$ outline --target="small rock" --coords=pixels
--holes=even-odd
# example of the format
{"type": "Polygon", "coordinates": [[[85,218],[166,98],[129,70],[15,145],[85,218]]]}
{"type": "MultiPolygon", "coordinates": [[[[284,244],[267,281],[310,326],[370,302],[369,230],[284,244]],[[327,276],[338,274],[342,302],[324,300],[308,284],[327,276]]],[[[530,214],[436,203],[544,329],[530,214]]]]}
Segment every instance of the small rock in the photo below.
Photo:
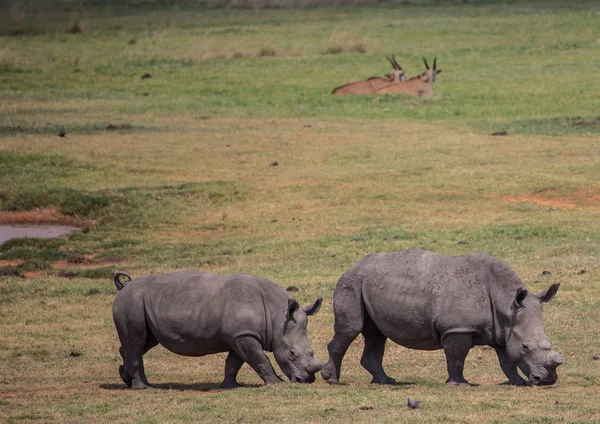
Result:
{"type": "Polygon", "coordinates": [[[276,219],[272,219],[271,223],[276,223],[279,221],[276,219]]]}
{"type": "Polygon", "coordinates": [[[481,360],[484,358],[482,356],[478,356],[477,359],[477,360],[481,360]]]}
{"type": "Polygon", "coordinates": [[[394,235],[393,234],[392,239],[396,240],[400,238],[399,235],[394,235]]]}
{"type": "Polygon", "coordinates": [[[67,355],[65,356],[68,357],[78,357],[82,355],[80,352],[72,351],[67,355]]]}
{"type": "Polygon", "coordinates": [[[306,128],[310,128],[313,126],[310,124],[304,124],[304,127],[306,128]]]}
{"type": "Polygon", "coordinates": [[[222,252],[223,255],[227,255],[228,256],[232,255],[232,252],[230,251],[226,251],[222,252]]]}
{"type": "Polygon", "coordinates": [[[253,251],[253,249],[249,249],[245,252],[248,253],[252,253],[253,251]]]}
{"type": "Polygon", "coordinates": [[[327,408],[323,411],[326,412],[332,412],[336,410],[333,408],[327,408]]]}
{"type": "Polygon", "coordinates": [[[74,68],[76,69],[73,69],[73,73],[80,73],[81,71],[82,70],[78,68],[74,68]]]}
{"type": "Polygon", "coordinates": [[[373,410],[375,408],[372,406],[361,406],[360,405],[359,410],[365,411],[369,410],[373,410]]]}
{"type": "Polygon", "coordinates": [[[277,161],[275,161],[271,163],[270,166],[275,167],[279,165],[277,161]]]}
{"type": "Polygon", "coordinates": [[[60,137],[66,137],[67,133],[67,132],[64,128],[60,128],[57,134],[60,137]]]}
{"type": "Polygon", "coordinates": [[[131,38],[128,43],[130,45],[134,45],[136,44],[136,40],[135,38],[131,38]]]}
{"type": "Polygon", "coordinates": [[[111,131],[117,130],[121,128],[121,126],[119,125],[112,124],[108,124],[105,128],[106,130],[111,131]]]}
{"type": "Polygon", "coordinates": [[[555,405],[559,405],[560,403],[557,399],[555,402],[555,405]]]}
{"type": "Polygon", "coordinates": [[[582,269],[576,273],[579,275],[581,275],[586,273],[587,271],[584,269],[582,269]]]}
{"type": "Polygon", "coordinates": [[[600,355],[595,355],[591,358],[594,360],[600,360],[600,355]]]}
{"type": "Polygon", "coordinates": [[[466,240],[461,240],[456,244],[461,245],[467,245],[468,243],[468,241],[466,240]]]}
{"type": "Polygon", "coordinates": [[[358,243],[359,242],[363,242],[366,240],[363,238],[354,238],[350,241],[358,243]]]}
{"type": "Polygon", "coordinates": [[[506,136],[508,135],[507,131],[499,131],[501,132],[496,132],[492,133],[492,136],[506,136]]]}
{"type": "Polygon", "coordinates": [[[297,292],[300,290],[295,286],[290,286],[286,288],[286,291],[291,292],[297,292]]]}
{"type": "Polygon", "coordinates": [[[149,96],[151,94],[147,92],[143,92],[142,95],[145,97],[149,96]]]}
{"type": "Polygon", "coordinates": [[[151,74],[147,73],[146,73],[142,75],[141,78],[142,80],[145,79],[151,78],[151,74]]]}
{"type": "Polygon", "coordinates": [[[551,275],[551,272],[547,270],[543,270],[545,271],[542,271],[541,275],[551,275]]]}

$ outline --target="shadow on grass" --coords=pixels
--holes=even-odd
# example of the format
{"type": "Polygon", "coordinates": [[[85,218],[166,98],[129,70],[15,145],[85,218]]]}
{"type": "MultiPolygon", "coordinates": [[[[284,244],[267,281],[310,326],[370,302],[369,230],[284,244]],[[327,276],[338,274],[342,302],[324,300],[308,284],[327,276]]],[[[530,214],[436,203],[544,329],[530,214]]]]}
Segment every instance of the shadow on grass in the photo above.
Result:
{"type": "MultiPolygon", "coordinates": [[[[201,382],[199,383],[190,384],[176,383],[167,383],[151,384],[150,390],[164,390],[187,391],[205,392],[227,390],[225,389],[220,389],[220,383],[206,383],[201,382]]],[[[132,390],[122,383],[111,384],[100,384],[99,387],[105,390],[132,390]]],[[[255,388],[262,387],[262,384],[239,384],[238,388],[255,388]]]]}

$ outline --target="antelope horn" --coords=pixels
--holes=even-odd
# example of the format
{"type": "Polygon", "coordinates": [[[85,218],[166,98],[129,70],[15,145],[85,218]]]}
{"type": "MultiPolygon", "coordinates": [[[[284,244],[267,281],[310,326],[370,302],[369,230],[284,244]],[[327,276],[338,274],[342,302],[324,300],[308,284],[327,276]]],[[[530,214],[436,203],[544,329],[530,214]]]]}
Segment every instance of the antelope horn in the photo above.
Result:
{"type": "Polygon", "coordinates": [[[427,70],[428,70],[430,69],[428,64],[425,58],[423,56],[423,60],[427,70]]]}
{"type": "Polygon", "coordinates": [[[436,67],[437,55],[434,59],[433,66],[433,70],[436,70],[436,67]]]}
{"type": "Polygon", "coordinates": [[[394,55],[393,54],[392,58],[397,67],[397,70],[402,70],[401,66],[398,63],[394,55]]]}
{"type": "Polygon", "coordinates": [[[393,67],[393,68],[397,70],[396,64],[395,64],[393,60],[386,56],[386,58],[390,63],[393,67]]]}

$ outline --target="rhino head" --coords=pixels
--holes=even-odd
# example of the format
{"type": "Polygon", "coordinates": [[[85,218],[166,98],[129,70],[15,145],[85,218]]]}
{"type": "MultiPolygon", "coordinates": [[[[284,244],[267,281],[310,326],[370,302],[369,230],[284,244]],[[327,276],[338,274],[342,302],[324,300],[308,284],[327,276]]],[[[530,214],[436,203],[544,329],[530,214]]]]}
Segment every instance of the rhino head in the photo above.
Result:
{"type": "Polygon", "coordinates": [[[310,344],[307,333],[308,316],[316,314],[320,308],[322,302],[322,298],[318,298],[314,303],[300,309],[298,302],[292,299],[288,299],[288,307],[284,319],[282,337],[278,337],[276,343],[274,343],[273,350],[274,357],[281,369],[291,382],[311,383],[315,381],[315,374],[322,369],[323,363],[314,357],[314,351],[310,344]]]}
{"type": "Polygon", "coordinates": [[[548,336],[543,329],[542,320],[542,303],[551,301],[559,288],[559,284],[554,284],[546,290],[531,296],[526,289],[518,288],[512,307],[512,327],[506,342],[506,349],[509,357],[528,378],[529,385],[553,385],[557,379],[556,368],[564,362],[564,358],[553,350],[548,336]]]}

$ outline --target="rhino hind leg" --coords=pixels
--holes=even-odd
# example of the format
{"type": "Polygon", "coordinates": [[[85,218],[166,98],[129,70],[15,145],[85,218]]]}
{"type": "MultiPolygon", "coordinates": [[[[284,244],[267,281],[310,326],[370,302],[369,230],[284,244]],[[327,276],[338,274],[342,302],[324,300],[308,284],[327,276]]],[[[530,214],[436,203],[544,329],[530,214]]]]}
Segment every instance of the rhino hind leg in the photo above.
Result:
{"type": "Polygon", "coordinates": [[[225,365],[224,378],[223,382],[218,386],[222,389],[233,389],[238,387],[237,380],[236,382],[237,375],[240,369],[244,363],[244,361],[235,351],[231,350],[228,355],[226,361],[225,365]]]}
{"type": "Polygon", "coordinates": [[[447,364],[448,378],[445,384],[461,386],[471,386],[464,377],[463,373],[464,369],[464,363],[469,351],[473,344],[473,338],[471,333],[453,333],[445,335],[442,344],[445,353],[447,364]]]}
{"type": "Polygon", "coordinates": [[[128,387],[134,389],[145,389],[150,387],[150,385],[145,374],[143,359],[143,355],[150,349],[158,344],[157,340],[154,337],[148,330],[146,333],[146,340],[142,343],[137,344],[129,343],[126,346],[122,345],[119,350],[123,360],[123,365],[119,365],[119,375],[128,387]]]}
{"type": "MultiPolygon", "coordinates": [[[[276,373],[271,363],[265,354],[262,346],[257,339],[251,336],[239,336],[233,343],[232,349],[242,361],[248,363],[263,380],[267,384],[279,383],[283,381],[276,373]]],[[[236,359],[232,357],[230,364],[232,366],[231,371],[233,371],[233,367],[237,365],[236,359]]],[[[240,364],[235,373],[237,376],[237,372],[241,366],[240,364]]]]}
{"type": "Polygon", "coordinates": [[[523,378],[519,375],[517,367],[509,358],[505,347],[501,346],[495,346],[495,348],[500,364],[502,370],[509,379],[508,383],[511,385],[524,386],[528,384],[523,378]]]}
{"type": "Polygon", "coordinates": [[[387,338],[377,327],[370,317],[366,316],[364,327],[362,332],[365,344],[363,354],[360,363],[372,376],[371,384],[396,384],[396,380],[388,376],[384,370],[382,364],[387,338]]]}

